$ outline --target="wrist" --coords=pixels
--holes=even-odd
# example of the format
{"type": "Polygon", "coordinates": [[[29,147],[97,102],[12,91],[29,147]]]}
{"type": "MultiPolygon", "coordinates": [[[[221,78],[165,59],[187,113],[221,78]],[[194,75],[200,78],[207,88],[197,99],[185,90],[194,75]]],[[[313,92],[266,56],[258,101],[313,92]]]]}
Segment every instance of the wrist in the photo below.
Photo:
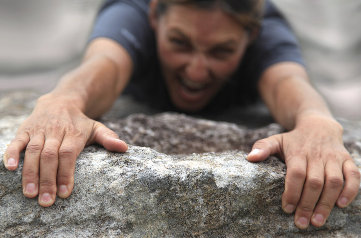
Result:
{"type": "Polygon", "coordinates": [[[304,114],[303,114],[297,118],[295,128],[318,128],[324,130],[331,130],[342,136],[343,132],[343,128],[341,124],[329,113],[313,112],[309,112],[304,114]]]}
{"type": "Polygon", "coordinates": [[[37,105],[41,105],[43,106],[50,107],[50,108],[55,106],[68,107],[76,108],[83,112],[84,112],[85,106],[84,100],[80,97],[72,94],[63,93],[62,95],[61,93],[52,91],[50,93],[40,96],[37,101],[37,105]]]}

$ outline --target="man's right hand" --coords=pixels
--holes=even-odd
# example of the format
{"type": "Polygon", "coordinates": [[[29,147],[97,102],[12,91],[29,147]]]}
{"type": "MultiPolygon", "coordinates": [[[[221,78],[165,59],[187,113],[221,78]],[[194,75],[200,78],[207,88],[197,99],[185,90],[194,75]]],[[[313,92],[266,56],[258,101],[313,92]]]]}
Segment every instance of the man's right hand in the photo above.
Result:
{"type": "Polygon", "coordinates": [[[13,170],[17,169],[19,162],[20,154],[25,148],[25,155],[22,176],[22,182],[23,192],[26,197],[32,198],[39,195],[38,200],[40,205],[46,207],[50,206],[55,202],[56,194],[61,198],[65,198],[69,196],[73,190],[75,165],[76,159],[85,146],[90,144],[97,143],[105,147],[107,150],[117,152],[125,152],[128,147],[126,143],[118,138],[117,134],[100,123],[89,118],[77,107],[70,100],[55,98],[48,94],[39,99],[37,105],[29,118],[25,120],[18,130],[16,136],[9,145],[5,153],[4,160],[5,167],[9,170],[13,170]]]}

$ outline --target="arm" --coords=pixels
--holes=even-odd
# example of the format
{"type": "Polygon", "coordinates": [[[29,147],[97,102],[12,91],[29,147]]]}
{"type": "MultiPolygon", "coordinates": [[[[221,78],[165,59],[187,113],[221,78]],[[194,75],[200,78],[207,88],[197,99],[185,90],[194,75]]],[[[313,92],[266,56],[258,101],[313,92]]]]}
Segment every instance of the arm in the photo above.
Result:
{"type": "Polygon", "coordinates": [[[52,92],[41,97],[31,115],[19,128],[16,136],[7,148],[4,159],[5,166],[10,170],[15,170],[18,166],[20,152],[25,149],[25,155],[22,180],[23,192],[25,196],[30,198],[38,196],[39,205],[50,206],[55,202],[56,194],[64,199],[70,195],[74,185],[75,160],[86,144],[98,143],[111,151],[123,152],[127,150],[127,145],[113,132],[100,123],[90,119],[99,117],[108,109],[127,84],[135,68],[147,63],[147,50],[152,46],[149,40],[152,33],[148,23],[147,12],[147,1],[108,0],[103,6],[96,20],[91,37],[91,41],[81,65],[76,69],[64,76],[58,86],[52,92]]]}
{"type": "Polygon", "coordinates": [[[118,44],[106,38],[98,38],[89,45],[82,63],[77,69],[64,76],[57,87],[50,94],[44,97],[65,97],[71,100],[88,116],[92,118],[98,117],[108,110],[127,84],[131,76],[133,65],[130,57],[126,50],[118,44]]]}
{"type": "Polygon", "coordinates": [[[286,133],[269,137],[255,143],[248,159],[253,162],[265,160],[270,154],[277,154],[286,161],[287,170],[284,193],[282,197],[282,206],[285,212],[290,213],[295,212],[295,224],[302,229],[307,228],[310,222],[316,226],[323,226],[335,203],[340,207],[345,207],[354,199],[357,194],[360,182],[360,174],[351,157],[343,145],[341,125],[333,118],[326,105],[320,96],[309,84],[307,75],[303,67],[295,63],[285,62],[273,65],[264,72],[259,83],[259,89],[262,97],[277,121],[290,131],[286,133]]]}
{"type": "Polygon", "coordinates": [[[132,62],[126,51],[116,43],[110,40],[100,38],[95,40],[90,44],[83,62],[79,67],[63,77],[58,86],[51,92],[39,98],[37,104],[29,118],[21,125],[14,140],[10,144],[5,152],[4,162],[7,169],[14,170],[18,167],[20,152],[26,148],[23,170],[22,182],[24,195],[30,198],[35,197],[39,194],[39,204],[43,206],[50,206],[55,202],[56,194],[63,198],[68,197],[73,189],[75,165],[76,158],[87,144],[98,143],[102,145],[107,149],[112,151],[123,152],[127,150],[127,145],[112,131],[100,123],[89,118],[99,116],[107,110],[128,82],[132,71],[132,62]]]}

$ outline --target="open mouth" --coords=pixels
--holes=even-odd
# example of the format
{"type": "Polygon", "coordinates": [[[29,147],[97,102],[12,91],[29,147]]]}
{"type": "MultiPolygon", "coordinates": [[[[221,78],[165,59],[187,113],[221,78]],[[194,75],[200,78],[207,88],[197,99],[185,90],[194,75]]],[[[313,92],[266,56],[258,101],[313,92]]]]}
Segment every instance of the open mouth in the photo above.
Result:
{"type": "Polygon", "coordinates": [[[202,83],[196,82],[189,80],[186,79],[181,77],[178,77],[178,80],[181,86],[186,90],[192,93],[198,93],[205,90],[209,87],[209,84],[207,83],[202,83]]]}

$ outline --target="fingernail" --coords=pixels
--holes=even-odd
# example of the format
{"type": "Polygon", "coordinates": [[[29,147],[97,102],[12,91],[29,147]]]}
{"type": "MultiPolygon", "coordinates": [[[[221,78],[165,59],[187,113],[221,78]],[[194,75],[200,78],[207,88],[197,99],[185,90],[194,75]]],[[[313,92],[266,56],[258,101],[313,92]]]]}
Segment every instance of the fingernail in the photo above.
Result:
{"type": "Polygon", "coordinates": [[[9,158],[7,162],[7,165],[10,166],[16,166],[16,160],[13,158],[9,158]]]}
{"type": "Polygon", "coordinates": [[[60,185],[59,188],[59,195],[67,195],[68,193],[68,189],[66,185],[60,185]]]}
{"type": "Polygon", "coordinates": [[[291,204],[287,204],[284,208],[284,211],[287,213],[292,213],[294,211],[295,207],[295,206],[291,204]]]}
{"type": "Polygon", "coordinates": [[[36,187],[34,183],[30,183],[26,185],[25,191],[26,193],[31,195],[35,193],[36,191],[36,187]]]}
{"type": "Polygon", "coordinates": [[[46,203],[50,203],[52,200],[51,195],[49,193],[45,193],[41,195],[40,200],[41,202],[46,203]]]}
{"type": "Polygon", "coordinates": [[[309,223],[308,219],[304,217],[300,217],[297,221],[296,224],[299,228],[303,229],[307,228],[309,223]]]}
{"type": "Polygon", "coordinates": [[[315,214],[312,218],[313,222],[319,225],[323,225],[324,221],[324,219],[323,215],[319,214],[315,214]]]}
{"type": "Polygon", "coordinates": [[[339,204],[339,205],[343,206],[347,206],[348,200],[346,197],[341,197],[338,202],[339,204]]]}
{"type": "Polygon", "coordinates": [[[254,156],[260,153],[262,151],[259,149],[253,149],[249,154],[248,156],[254,156]]]}

